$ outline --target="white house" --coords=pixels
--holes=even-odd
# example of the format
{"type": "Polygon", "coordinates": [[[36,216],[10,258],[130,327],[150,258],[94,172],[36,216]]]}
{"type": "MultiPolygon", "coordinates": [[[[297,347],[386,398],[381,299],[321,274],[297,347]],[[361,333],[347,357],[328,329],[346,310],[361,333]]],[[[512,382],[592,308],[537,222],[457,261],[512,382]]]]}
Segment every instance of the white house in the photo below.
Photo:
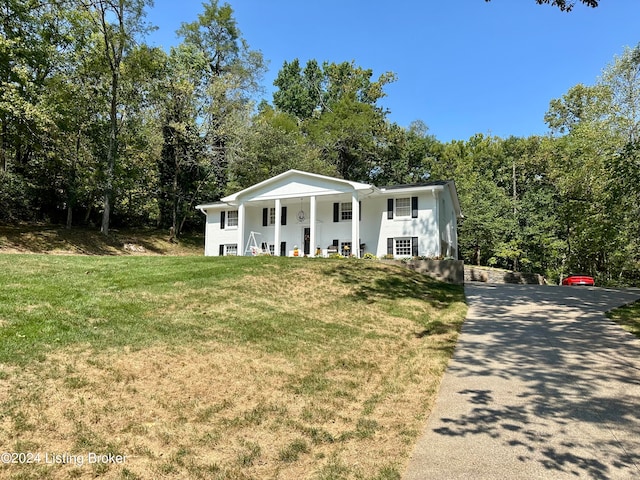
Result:
{"type": "Polygon", "coordinates": [[[414,185],[383,187],[294,170],[290,170],[226,197],[218,202],[199,205],[195,207],[206,215],[205,256],[267,254],[280,256],[327,255],[336,252],[360,257],[367,252],[380,257],[388,254],[398,258],[416,256],[458,258],[457,219],[462,217],[454,181],[440,181],[414,185]]]}

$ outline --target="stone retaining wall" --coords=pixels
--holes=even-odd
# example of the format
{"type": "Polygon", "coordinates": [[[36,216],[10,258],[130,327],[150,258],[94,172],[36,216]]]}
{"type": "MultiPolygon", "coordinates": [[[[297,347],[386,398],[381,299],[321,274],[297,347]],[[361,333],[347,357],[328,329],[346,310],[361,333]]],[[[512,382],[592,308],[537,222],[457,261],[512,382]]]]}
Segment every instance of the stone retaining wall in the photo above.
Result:
{"type": "Polygon", "coordinates": [[[537,274],[517,272],[487,267],[482,267],[465,265],[463,261],[455,260],[421,260],[413,259],[408,261],[392,260],[384,260],[415,271],[424,274],[441,281],[454,284],[463,284],[467,282],[501,283],[516,284],[535,284],[542,285],[546,283],[543,276],[537,274]]]}
{"type": "Polygon", "coordinates": [[[544,285],[545,281],[543,276],[537,274],[517,272],[510,271],[485,267],[481,267],[466,265],[464,273],[464,282],[476,281],[474,282],[497,283],[522,284],[531,284],[544,285]]]}
{"type": "Polygon", "coordinates": [[[413,259],[408,261],[391,260],[391,262],[402,266],[444,282],[455,284],[464,284],[464,262],[457,260],[430,260],[432,259],[422,260],[413,259]]]}

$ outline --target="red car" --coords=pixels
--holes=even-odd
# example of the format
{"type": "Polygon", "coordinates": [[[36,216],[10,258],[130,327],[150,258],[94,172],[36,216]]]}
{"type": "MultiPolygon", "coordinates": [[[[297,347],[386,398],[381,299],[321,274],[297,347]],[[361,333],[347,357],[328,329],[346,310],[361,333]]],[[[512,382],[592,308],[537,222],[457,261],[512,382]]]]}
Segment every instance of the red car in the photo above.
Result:
{"type": "Polygon", "coordinates": [[[594,286],[594,280],[591,276],[574,274],[570,275],[562,280],[562,285],[571,286],[577,285],[594,286]]]}

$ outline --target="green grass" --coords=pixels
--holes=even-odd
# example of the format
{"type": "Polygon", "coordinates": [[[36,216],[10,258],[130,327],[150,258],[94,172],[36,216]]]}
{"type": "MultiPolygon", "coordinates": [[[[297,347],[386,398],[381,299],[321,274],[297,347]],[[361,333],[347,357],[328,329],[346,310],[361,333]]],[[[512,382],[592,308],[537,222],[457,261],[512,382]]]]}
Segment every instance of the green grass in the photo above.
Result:
{"type": "Polygon", "coordinates": [[[254,270],[257,266],[247,263],[236,268],[228,261],[213,262],[203,257],[107,257],[16,255],[1,255],[0,260],[0,271],[4,272],[0,278],[0,363],[23,363],[43,358],[44,353],[71,345],[88,345],[100,349],[127,345],[134,348],[141,348],[157,342],[176,344],[197,338],[204,339],[215,336],[213,332],[204,330],[199,322],[194,322],[193,313],[180,310],[168,315],[168,309],[182,298],[193,300],[197,295],[216,295],[215,289],[224,283],[254,270]]]}
{"type": "MultiPolygon", "coordinates": [[[[366,329],[367,315],[359,310],[374,302],[386,313],[412,319],[421,330],[418,334],[437,332],[441,323],[424,315],[424,309],[407,308],[403,300],[424,300],[436,309],[463,300],[461,287],[442,284],[414,275],[390,275],[377,264],[344,260],[294,260],[285,258],[123,257],[52,256],[30,255],[0,255],[0,336],[0,363],[22,363],[43,359],[46,353],[72,345],[88,345],[96,349],[128,347],[139,349],[158,343],[176,345],[213,340],[256,343],[269,351],[294,355],[312,348],[323,348],[328,341],[336,353],[348,352],[355,342],[377,334],[366,329]],[[283,277],[295,283],[296,276],[305,283],[305,276],[310,270],[321,278],[313,299],[279,291],[283,277]],[[327,297],[323,298],[323,290],[331,283],[344,284],[344,294],[337,296],[327,289],[327,297]],[[322,312],[305,308],[306,301],[321,302],[322,312]],[[353,310],[350,321],[334,320],[353,310]]],[[[315,374],[301,381],[301,389],[322,389],[325,382],[315,374]]]]}
{"type": "Polygon", "coordinates": [[[629,305],[607,312],[607,317],[619,324],[626,330],[632,333],[640,339],[640,301],[637,301],[629,305]]]}
{"type": "MultiPolygon", "coordinates": [[[[42,451],[84,453],[91,451],[129,455],[130,464],[104,467],[104,472],[53,466],[51,476],[84,478],[103,474],[115,478],[282,478],[303,478],[397,479],[430,408],[466,311],[462,287],[444,284],[403,268],[374,261],[346,259],[232,258],[141,256],[63,256],[11,254],[0,256],[0,431],[10,446],[32,445],[42,451]]],[[[0,464],[0,477],[28,475],[27,467],[0,464]]]]}

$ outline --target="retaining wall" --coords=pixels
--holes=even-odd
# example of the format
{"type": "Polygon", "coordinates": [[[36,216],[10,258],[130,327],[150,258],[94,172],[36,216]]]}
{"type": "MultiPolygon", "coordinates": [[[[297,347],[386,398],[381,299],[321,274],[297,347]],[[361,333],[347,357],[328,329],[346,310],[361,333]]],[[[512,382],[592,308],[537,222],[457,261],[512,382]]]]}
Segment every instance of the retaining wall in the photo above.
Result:
{"type": "Polygon", "coordinates": [[[422,260],[413,259],[406,261],[392,260],[391,262],[402,266],[444,282],[455,284],[464,284],[464,262],[457,260],[430,260],[432,259],[422,260]]]}
{"type": "Polygon", "coordinates": [[[476,281],[474,282],[497,283],[522,284],[536,284],[541,285],[545,284],[544,276],[530,273],[515,272],[506,270],[466,265],[464,272],[464,282],[476,281]]]}

